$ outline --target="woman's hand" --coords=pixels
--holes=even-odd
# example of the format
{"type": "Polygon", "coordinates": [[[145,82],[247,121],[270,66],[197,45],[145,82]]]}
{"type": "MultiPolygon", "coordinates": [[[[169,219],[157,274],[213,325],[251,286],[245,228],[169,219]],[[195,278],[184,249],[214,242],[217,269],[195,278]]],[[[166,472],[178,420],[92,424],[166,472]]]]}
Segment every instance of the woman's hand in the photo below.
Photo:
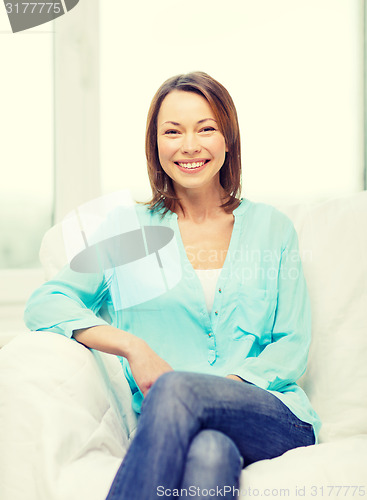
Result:
{"type": "Polygon", "coordinates": [[[235,375],[231,374],[229,375],[228,375],[225,377],[231,379],[236,380],[242,382],[244,382],[242,381],[244,380],[239,377],[235,375]]]}
{"type": "Polygon", "coordinates": [[[132,374],[136,382],[144,396],[145,397],[150,388],[160,375],[166,372],[174,370],[170,365],[153,351],[145,341],[136,337],[133,340],[126,356],[130,366],[132,374]]]}
{"type": "Polygon", "coordinates": [[[99,325],[97,326],[74,330],[73,335],[76,340],[87,347],[99,350],[105,352],[125,357],[128,361],[131,369],[132,374],[144,397],[152,385],[160,375],[168,371],[173,371],[172,367],[154,352],[145,341],[130,333],[109,325],[99,325]]]}

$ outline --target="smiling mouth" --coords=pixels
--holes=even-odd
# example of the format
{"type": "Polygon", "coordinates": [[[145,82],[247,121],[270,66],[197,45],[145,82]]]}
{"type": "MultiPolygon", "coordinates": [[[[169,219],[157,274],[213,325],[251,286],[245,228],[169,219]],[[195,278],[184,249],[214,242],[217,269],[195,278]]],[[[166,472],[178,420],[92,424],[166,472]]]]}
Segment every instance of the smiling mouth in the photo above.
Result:
{"type": "Polygon", "coordinates": [[[201,167],[210,161],[208,158],[207,160],[205,160],[197,162],[174,162],[175,164],[181,166],[179,167],[184,168],[190,170],[196,169],[201,167]]]}

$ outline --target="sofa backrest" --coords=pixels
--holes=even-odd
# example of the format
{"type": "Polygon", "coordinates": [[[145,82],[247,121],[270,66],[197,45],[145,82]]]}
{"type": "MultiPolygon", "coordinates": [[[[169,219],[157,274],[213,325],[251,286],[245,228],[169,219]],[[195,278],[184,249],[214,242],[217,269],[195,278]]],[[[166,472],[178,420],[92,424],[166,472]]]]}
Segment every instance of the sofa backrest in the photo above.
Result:
{"type": "Polygon", "coordinates": [[[312,310],[312,340],[307,371],[300,381],[300,385],[304,388],[323,423],[320,435],[320,442],[326,442],[352,435],[367,433],[367,191],[343,197],[316,204],[277,207],[292,219],[298,234],[303,267],[309,291],[312,310]]]}

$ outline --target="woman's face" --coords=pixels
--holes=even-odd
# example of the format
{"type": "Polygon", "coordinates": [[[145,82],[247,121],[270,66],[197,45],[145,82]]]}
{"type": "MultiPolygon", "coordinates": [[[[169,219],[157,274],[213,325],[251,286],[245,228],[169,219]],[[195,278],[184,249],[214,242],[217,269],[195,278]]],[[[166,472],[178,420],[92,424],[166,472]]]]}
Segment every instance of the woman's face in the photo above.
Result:
{"type": "Polygon", "coordinates": [[[190,189],[206,187],[212,184],[220,189],[219,171],[224,162],[227,149],[224,137],[220,131],[211,108],[205,98],[195,93],[175,90],[168,94],[162,102],[157,119],[157,141],[160,164],[165,172],[172,180],[176,192],[181,188],[190,189]]]}

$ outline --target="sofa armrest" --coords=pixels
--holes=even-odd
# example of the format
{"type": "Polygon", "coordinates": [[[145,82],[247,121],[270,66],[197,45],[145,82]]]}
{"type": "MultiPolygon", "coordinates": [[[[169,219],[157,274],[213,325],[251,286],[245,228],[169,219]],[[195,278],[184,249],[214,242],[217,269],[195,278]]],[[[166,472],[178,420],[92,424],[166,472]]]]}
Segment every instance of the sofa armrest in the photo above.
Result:
{"type": "Polygon", "coordinates": [[[99,500],[105,497],[128,446],[136,424],[136,416],[131,407],[131,391],[123,373],[121,365],[116,356],[89,350],[77,342],[51,332],[34,332],[20,335],[0,350],[0,390],[2,397],[0,408],[0,440],[2,452],[0,456],[0,480],[2,500],[14,500],[24,498],[28,500],[85,498],[99,500]]]}

